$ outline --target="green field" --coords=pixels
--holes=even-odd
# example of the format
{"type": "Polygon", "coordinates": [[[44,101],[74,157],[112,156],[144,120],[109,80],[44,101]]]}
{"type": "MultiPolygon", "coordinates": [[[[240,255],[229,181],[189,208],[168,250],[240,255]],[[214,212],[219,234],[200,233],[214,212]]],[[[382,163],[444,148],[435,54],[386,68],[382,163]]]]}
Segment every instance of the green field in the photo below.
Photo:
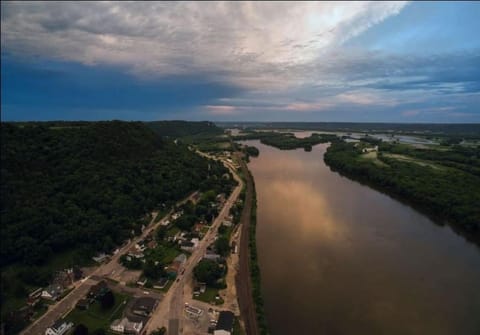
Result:
{"type": "Polygon", "coordinates": [[[204,293],[202,293],[198,296],[194,296],[194,299],[202,301],[208,303],[212,304],[219,305],[223,304],[224,302],[222,298],[216,299],[215,298],[218,294],[218,289],[207,287],[204,293]]]}

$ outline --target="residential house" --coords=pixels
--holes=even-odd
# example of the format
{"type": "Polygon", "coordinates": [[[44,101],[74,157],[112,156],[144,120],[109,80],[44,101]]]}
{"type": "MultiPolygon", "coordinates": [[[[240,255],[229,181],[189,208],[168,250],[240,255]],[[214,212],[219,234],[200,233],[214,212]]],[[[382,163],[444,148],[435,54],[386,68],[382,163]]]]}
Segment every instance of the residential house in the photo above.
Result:
{"type": "Polygon", "coordinates": [[[58,284],[54,284],[50,285],[42,291],[41,296],[41,297],[45,299],[54,301],[56,300],[60,297],[64,290],[63,286],[58,284]]]}
{"type": "Polygon", "coordinates": [[[183,211],[178,211],[180,212],[173,213],[171,216],[171,217],[173,221],[178,219],[179,218],[183,215],[183,211]]]}
{"type": "Polygon", "coordinates": [[[375,147],[370,147],[362,149],[363,154],[364,153],[373,152],[378,152],[378,145],[373,146],[375,147]]]}
{"type": "Polygon", "coordinates": [[[30,293],[27,299],[27,304],[34,307],[41,297],[43,289],[41,288],[39,288],[34,291],[30,293]]]}
{"type": "Polygon", "coordinates": [[[137,282],[136,281],[137,285],[144,287],[148,280],[146,279],[148,278],[143,278],[143,280],[140,280],[140,278],[137,282]]]}
{"type": "Polygon", "coordinates": [[[207,249],[204,256],[202,257],[205,259],[214,260],[212,261],[217,261],[221,256],[215,252],[215,251],[211,249],[207,249]]]}
{"type": "Polygon", "coordinates": [[[152,240],[147,243],[147,248],[152,249],[153,249],[157,246],[157,242],[154,240],[152,240]]]}
{"type": "Polygon", "coordinates": [[[231,227],[233,224],[234,223],[230,220],[223,220],[222,225],[227,227],[231,227]]]}
{"type": "Polygon", "coordinates": [[[92,257],[93,260],[98,263],[101,263],[108,259],[108,255],[104,254],[106,253],[101,253],[96,256],[92,257]]]}
{"type": "Polygon", "coordinates": [[[196,223],[193,228],[193,231],[197,233],[201,233],[202,230],[205,225],[201,223],[196,223]]]}
{"type": "Polygon", "coordinates": [[[135,250],[130,250],[126,256],[126,260],[129,261],[131,261],[133,258],[142,259],[145,257],[144,253],[140,251],[135,250]]]}
{"type": "Polygon", "coordinates": [[[85,298],[83,298],[79,300],[76,305],[76,308],[80,310],[86,310],[88,309],[90,305],[90,301],[87,299],[85,298]]]}
{"type": "Polygon", "coordinates": [[[83,272],[79,267],[75,266],[72,268],[74,279],[74,280],[78,280],[82,278],[83,278],[83,272]]]}
{"type": "Polygon", "coordinates": [[[148,297],[142,297],[137,299],[136,299],[131,310],[133,314],[146,317],[150,316],[155,308],[156,308],[158,302],[156,299],[148,297]]]}
{"type": "Polygon", "coordinates": [[[194,288],[194,295],[198,295],[205,292],[206,290],[206,283],[198,282],[197,283],[194,288]]]}
{"type": "Polygon", "coordinates": [[[187,258],[187,256],[183,253],[175,257],[175,260],[174,258],[173,263],[176,263],[180,265],[181,266],[186,262],[187,258]]]}
{"type": "Polygon", "coordinates": [[[122,318],[124,319],[118,319],[113,321],[110,327],[111,330],[118,333],[127,334],[140,334],[141,331],[143,327],[144,326],[143,321],[139,320],[133,321],[135,320],[131,320],[126,317],[122,318]]]}
{"type": "Polygon", "coordinates": [[[219,314],[218,322],[214,331],[214,335],[231,335],[233,331],[233,327],[235,318],[234,314],[230,311],[221,311],[219,314]]]}
{"type": "Polygon", "coordinates": [[[46,329],[45,334],[46,335],[61,335],[65,334],[73,327],[73,323],[71,322],[66,321],[62,319],[58,319],[53,325],[46,329]]]}
{"type": "Polygon", "coordinates": [[[165,268],[165,270],[169,278],[173,279],[174,278],[177,276],[179,269],[179,267],[173,264],[165,268]]]}
{"type": "Polygon", "coordinates": [[[73,284],[73,280],[74,276],[73,271],[72,269],[67,269],[60,271],[56,272],[55,276],[53,280],[53,284],[57,284],[62,286],[64,287],[68,287],[73,284]]]}
{"type": "Polygon", "coordinates": [[[99,282],[91,287],[88,293],[88,297],[90,298],[97,299],[101,297],[110,290],[105,280],[103,280],[99,282]]]}
{"type": "Polygon", "coordinates": [[[183,241],[180,243],[180,247],[182,250],[190,252],[193,251],[194,247],[194,243],[193,243],[190,241],[183,241]]]}
{"type": "Polygon", "coordinates": [[[171,265],[166,268],[166,271],[170,278],[174,278],[178,273],[180,269],[183,265],[186,262],[187,258],[185,254],[180,254],[174,259],[171,265]]]}
{"type": "Polygon", "coordinates": [[[142,240],[138,242],[137,242],[135,246],[136,249],[142,252],[146,249],[145,242],[146,241],[142,240]]]}
{"type": "Polygon", "coordinates": [[[191,252],[197,247],[199,243],[199,239],[197,238],[193,238],[190,240],[185,240],[180,242],[180,248],[185,251],[191,252]]]}
{"type": "Polygon", "coordinates": [[[169,281],[169,279],[164,277],[161,277],[158,281],[153,284],[153,288],[157,289],[161,289],[165,288],[169,281]]]}
{"type": "Polygon", "coordinates": [[[220,204],[223,204],[225,202],[226,198],[224,193],[220,193],[222,194],[218,194],[216,197],[216,201],[220,204]]]}

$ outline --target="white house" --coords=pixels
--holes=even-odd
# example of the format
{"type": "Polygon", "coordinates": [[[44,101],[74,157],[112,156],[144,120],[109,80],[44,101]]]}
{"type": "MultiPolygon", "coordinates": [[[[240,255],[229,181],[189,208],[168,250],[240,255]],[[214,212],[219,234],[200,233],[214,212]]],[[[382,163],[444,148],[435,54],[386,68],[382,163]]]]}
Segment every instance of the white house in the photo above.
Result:
{"type": "Polygon", "coordinates": [[[123,319],[118,319],[114,321],[113,322],[110,327],[111,330],[115,332],[121,333],[138,334],[140,333],[143,327],[143,322],[141,321],[136,322],[132,321],[131,322],[128,318],[124,317],[123,319]]]}
{"type": "Polygon", "coordinates": [[[199,239],[197,238],[193,238],[189,241],[184,241],[180,242],[180,248],[185,251],[191,252],[195,249],[196,249],[199,243],[199,239]]]}
{"type": "Polygon", "coordinates": [[[58,285],[50,285],[42,291],[41,296],[42,298],[50,300],[57,300],[63,292],[63,288],[62,286],[57,284],[58,285]]]}
{"type": "Polygon", "coordinates": [[[65,321],[66,320],[59,319],[50,327],[46,329],[45,334],[46,335],[62,335],[66,333],[73,327],[73,323],[65,321]]]}
{"type": "Polygon", "coordinates": [[[105,253],[101,253],[96,256],[92,257],[93,260],[98,263],[102,263],[104,261],[108,258],[108,254],[107,256],[105,253]]]}
{"type": "Polygon", "coordinates": [[[223,225],[227,227],[231,227],[233,224],[231,220],[225,220],[222,222],[222,226],[223,225]]]}
{"type": "Polygon", "coordinates": [[[212,261],[217,261],[221,256],[214,251],[209,249],[207,249],[203,257],[205,259],[214,260],[212,261]]]}

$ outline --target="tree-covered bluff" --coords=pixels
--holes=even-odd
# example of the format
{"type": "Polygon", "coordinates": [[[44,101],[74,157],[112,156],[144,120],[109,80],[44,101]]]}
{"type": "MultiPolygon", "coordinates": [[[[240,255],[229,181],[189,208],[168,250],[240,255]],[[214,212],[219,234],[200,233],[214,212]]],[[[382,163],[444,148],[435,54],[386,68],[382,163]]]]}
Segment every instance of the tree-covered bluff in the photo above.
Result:
{"type": "Polygon", "coordinates": [[[132,235],[132,231],[139,232],[145,215],[153,210],[168,207],[195,190],[202,190],[230,188],[230,184],[222,181],[223,175],[229,171],[220,163],[202,157],[191,151],[184,145],[162,138],[143,123],[112,121],[114,122],[48,123],[1,123],[1,237],[1,266],[18,262],[25,264],[42,264],[48,261],[52,255],[76,248],[81,256],[88,257],[99,251],[110,251],[132,235]]]}

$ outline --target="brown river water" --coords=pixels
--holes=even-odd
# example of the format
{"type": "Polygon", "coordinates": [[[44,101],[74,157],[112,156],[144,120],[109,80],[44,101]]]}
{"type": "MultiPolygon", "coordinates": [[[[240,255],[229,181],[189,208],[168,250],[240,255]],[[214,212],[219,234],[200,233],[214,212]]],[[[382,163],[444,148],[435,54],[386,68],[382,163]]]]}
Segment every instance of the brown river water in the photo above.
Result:
{"type": "Polygon", "coordinates": [[[401,335],[416,334],[480,334],[480,248],[470,243],[447,227],[437,225],[420,213],[390,197],[332,172],[322,161],[327,145],[322,144],[314,147],[311,153],[301,150],[282,151],[262,144],[257,141],[246,141],[260,150],[260,157],[251,159],[249,166],[255,179],[258,205],[257,243],[262,279],[262,289],[270,332],[274,335],[333,334],[397,334],[401,335]]]}

